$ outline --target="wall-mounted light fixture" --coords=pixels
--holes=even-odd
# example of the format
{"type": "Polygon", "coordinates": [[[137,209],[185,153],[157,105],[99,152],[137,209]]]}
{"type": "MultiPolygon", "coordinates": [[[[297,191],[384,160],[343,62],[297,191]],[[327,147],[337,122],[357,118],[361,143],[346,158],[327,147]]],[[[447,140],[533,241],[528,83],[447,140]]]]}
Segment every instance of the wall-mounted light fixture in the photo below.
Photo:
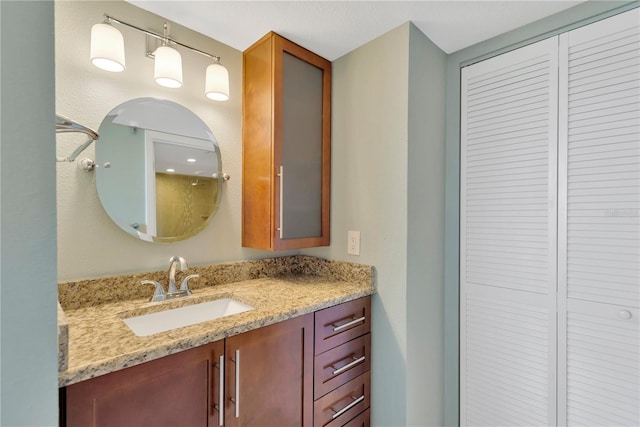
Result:
{"type": "Polygon", "coordinates": [[[91,62],[99,68],[113,72],[122,72],[125,68],[124,40],[121,32],[111,24],[116,23],[133,29],[146,34],[147,38],[147,49],[146,56],[154,59],[154,78],[157,83],[165,87],[178,88],[182,86],[182,62],[180,53],[171,45],[177,45],[210,58],[215,62],[206,68],[205,95],[212,100],[225,101],[229,99],[229,75],[227,69],[220,64],[220,57],[213,55],[179,42],[170,37],[167,22],[164,23],[164,30],[162,35],[143,29],[105,14],[105,22],[93,25],[91,33],[91,62]],[[159,47],[157,40],[161,43],[159,47]]]}

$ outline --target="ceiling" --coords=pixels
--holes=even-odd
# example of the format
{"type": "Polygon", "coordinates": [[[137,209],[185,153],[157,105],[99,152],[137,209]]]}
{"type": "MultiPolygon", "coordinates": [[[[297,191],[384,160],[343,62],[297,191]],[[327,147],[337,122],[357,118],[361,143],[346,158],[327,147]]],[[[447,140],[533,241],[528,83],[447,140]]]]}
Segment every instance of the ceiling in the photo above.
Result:
{"type": "Polygon", "coordinates": [[[128,0],[128,2],[242,51],[269,31],[274,31],[332,61],[407,21],[412,21],[423,33],[446,53],[451,53],[576,5],[583,1],[452,1],[369,1],[363,0],[291,1],[153,0],[128,0]]]}

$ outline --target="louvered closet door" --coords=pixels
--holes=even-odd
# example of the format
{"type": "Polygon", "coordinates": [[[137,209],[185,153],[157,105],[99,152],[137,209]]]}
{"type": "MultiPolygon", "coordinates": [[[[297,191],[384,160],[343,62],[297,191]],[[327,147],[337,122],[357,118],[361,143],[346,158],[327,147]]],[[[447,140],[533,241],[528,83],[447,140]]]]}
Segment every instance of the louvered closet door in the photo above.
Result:
{"type": "Polygon", "coordinates": [[[559,227],[559,424],[582,426],[640,426],[640,332],[639,328],[640,286],[640,39],[639,31],[640,13],[636,9],[560,36],[560,124],[559,158],[560,164],[559,227]]]}
{"type": "Polygon", "coordinates": [[[461,343],[461,424],[471,426],[547,426],[556,422],[556,327],[555,300],[556,287],[557,111],[557,37],[467,67],[462,71],[461,127],[461,343]]]}

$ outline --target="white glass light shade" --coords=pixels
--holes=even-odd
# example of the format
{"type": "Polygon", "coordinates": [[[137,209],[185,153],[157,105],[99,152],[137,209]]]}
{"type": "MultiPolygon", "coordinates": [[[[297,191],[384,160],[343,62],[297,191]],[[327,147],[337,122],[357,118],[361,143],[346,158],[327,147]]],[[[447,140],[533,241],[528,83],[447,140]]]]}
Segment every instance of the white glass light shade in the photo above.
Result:
{"type": "Polygon", "coordinates": [[[182,86],[182,65],[180,52],[168,46],[159,46],[154,53],[155,57],[154,76],[156,83],[169,88],[178,88],[182,86]]]}
{"type": "Polygon", "coordinates": [[[100,23],[92,26],[91,35],[91,45],[90,54],[91,62],[97,67],[107,71],[116,72],[122,72],[125,68],[125,63],[124,42],[123,37],[119,30],[107,23],[100,23]]]}
{"type": "Polygon", "coordinates": [[[223,66],[219,64],[212,64],[207,67],[206,74],[205,95],[212,100],[221,101],[225,101],[229,99],[229,74],[227,69],[223,66]]]}

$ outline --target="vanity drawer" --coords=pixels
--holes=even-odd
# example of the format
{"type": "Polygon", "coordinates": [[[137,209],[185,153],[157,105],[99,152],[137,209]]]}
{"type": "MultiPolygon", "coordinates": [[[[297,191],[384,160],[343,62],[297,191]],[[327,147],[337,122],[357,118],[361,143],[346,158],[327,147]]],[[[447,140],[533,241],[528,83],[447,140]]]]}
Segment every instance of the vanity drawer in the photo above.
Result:
{"type": "Polygon", "coordinates": [[[366,409],[366,410],[344,425],[343,427],[369,427],[370,425],[370,409],[366,409]]]}
{"type": "Polygon", "coordinates": [[[316,399],[326,394],[337,387],[370,370],[371,346],[371,334],[367,334],[363,336],[350,341],[322,354],[316,356],[314,366],[314,395],[316,399]]]}
{"type": "Polygon", "coordinates": [[[348,423],[370,406],[370,372],[364,374],[345,384],[314,402],[314,427],[334,427],[343,426],[348,423]]]}
{"type": "Polygon", "coordinates": [[[371,328],[371,297],[365,297],[315,312],[315,354],[317,355],[337,346],[370,332],[371,328]]]}

